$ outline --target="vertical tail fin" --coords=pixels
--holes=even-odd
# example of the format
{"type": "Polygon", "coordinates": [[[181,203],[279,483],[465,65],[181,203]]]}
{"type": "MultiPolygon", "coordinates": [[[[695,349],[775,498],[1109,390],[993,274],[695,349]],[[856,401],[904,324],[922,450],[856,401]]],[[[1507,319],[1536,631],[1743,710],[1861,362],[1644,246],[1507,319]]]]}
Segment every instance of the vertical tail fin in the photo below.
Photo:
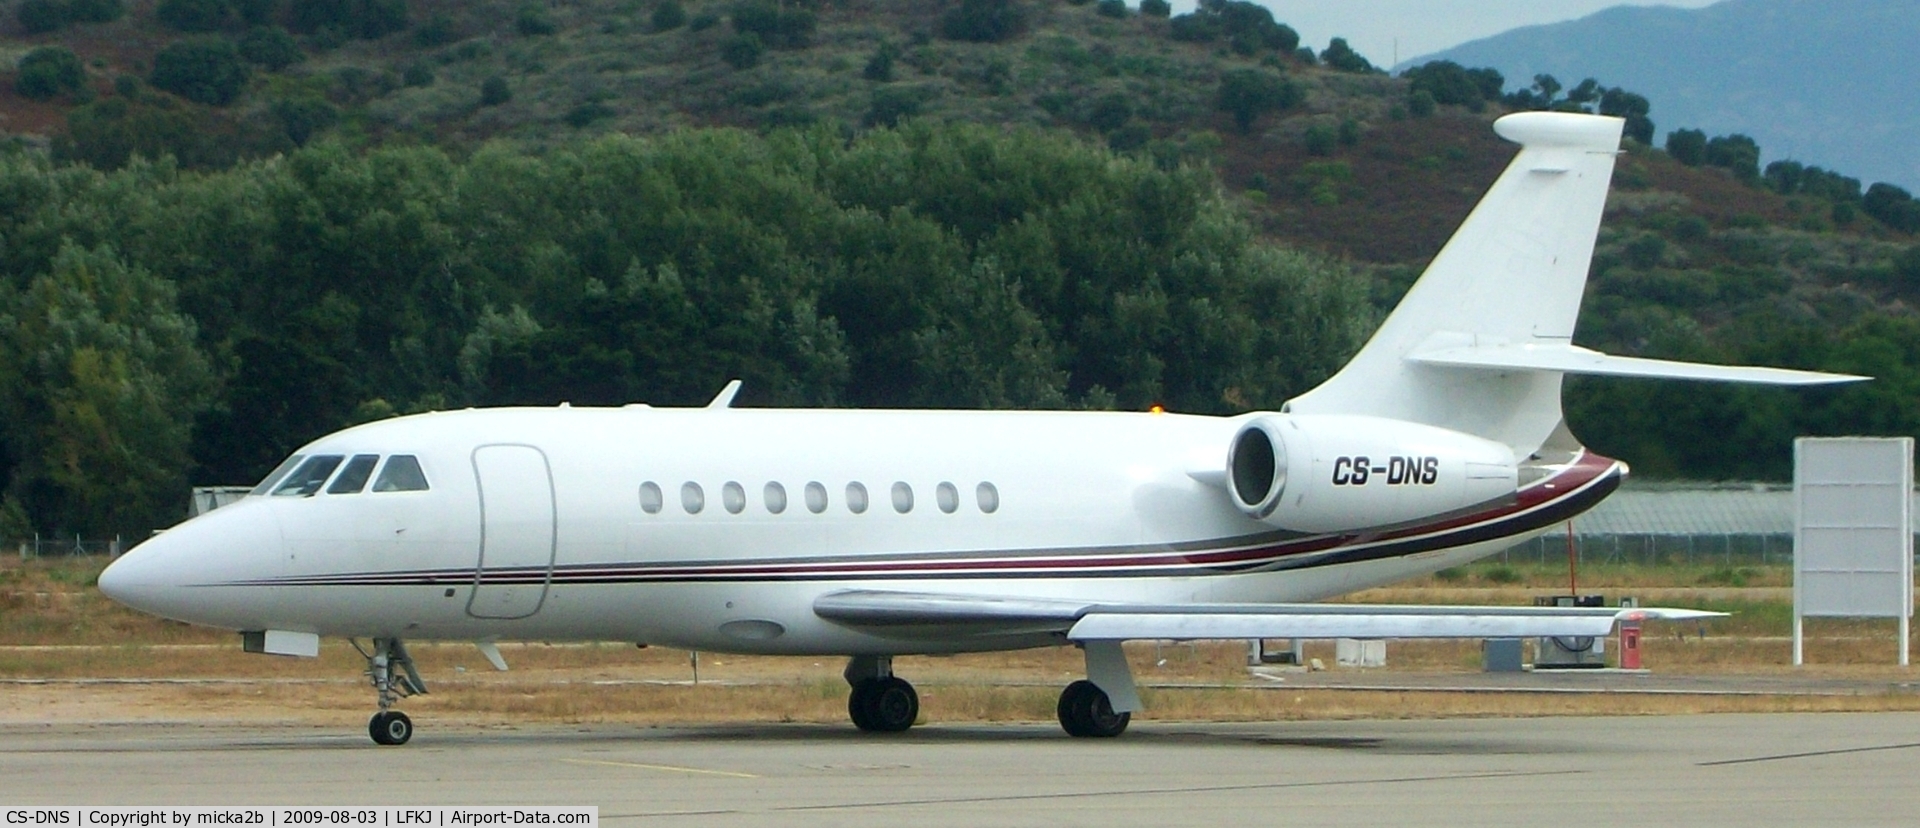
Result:
{"type": "Polygon", "coordinates": [[[1522,457],[1542,444],[1561,422],[1560,391],[1562,373],[1550,370],[1455,370],[1409,360],[1415,353],[1455,348],[1520,346],[1566,349],[1570,344],[1624,123],[1616,118],[1566,113],[1532,112],[1504,116],[1493,125],[1498,134],[1523,148],[1361,351],[1334,377],[1288,404],[1288,411],[1305,414],[1367,414],[1433,425],[1508,443],[1522,457]]]}

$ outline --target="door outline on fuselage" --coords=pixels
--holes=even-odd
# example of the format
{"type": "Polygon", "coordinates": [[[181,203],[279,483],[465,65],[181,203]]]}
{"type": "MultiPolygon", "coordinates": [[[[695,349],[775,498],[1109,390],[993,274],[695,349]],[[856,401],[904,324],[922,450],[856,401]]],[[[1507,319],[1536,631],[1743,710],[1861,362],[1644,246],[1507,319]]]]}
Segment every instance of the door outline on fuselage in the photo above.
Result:
{"type": "Polygon", "coordinates": [[[493,443],[477,446],[469,455],[475,478],[480,527],[473,587],[465,610],[470,617],[493,620],[510,620],[531,617],[541,609],[550,586],[557,549],[557,500],[550,461],[540,447],[523,443],[493,443]],[[522,455],[521,460],[538,459],[539,477],[544,483],[543,491],[533,491],[530,498],[497,497],[490,514],[487,493],[489,476],[493,477],[497,492],[526,495],[530,492],[514,492],[506,485],[510,478],[497,469],[490,475],[483,464],[483,453],[505,449],[531,452],[531,456],[522,455]],[[496,525],[495,519],[521,515],[513,510],[544,501],[545,521],[530,521],[535,525],[544,523],[545,537],[531,536],[517,548],[532,555],[511,556],[516,547],[503,544],[504,523],[496,525]],[[541,568],[537,592],[529,589],[535,584],[507,579],[497,571],[516,566],[521,569],[537,566],[541,568]],[[493,562],[489,562],[490,541],[495,542],[493,562]],[[497,573],[491,582],[487,576],[490,564],[497,573]]]}

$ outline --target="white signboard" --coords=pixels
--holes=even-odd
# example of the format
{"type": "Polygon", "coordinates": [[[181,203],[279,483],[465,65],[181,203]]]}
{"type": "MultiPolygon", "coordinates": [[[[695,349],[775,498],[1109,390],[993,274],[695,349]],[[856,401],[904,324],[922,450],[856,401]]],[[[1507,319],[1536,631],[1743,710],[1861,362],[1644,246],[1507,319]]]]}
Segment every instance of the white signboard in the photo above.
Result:
{"type": "Polygon", "coordinates": [[[1802,619],[1806,617],[1892,617],[1900,619],[1900,665],[1908,664],[1908,624],[1913,611],[1912,538],[1913,438],[1798,438],[1795,443],[1795,498],[1794,664],[1802,664],[1802,619]]]}

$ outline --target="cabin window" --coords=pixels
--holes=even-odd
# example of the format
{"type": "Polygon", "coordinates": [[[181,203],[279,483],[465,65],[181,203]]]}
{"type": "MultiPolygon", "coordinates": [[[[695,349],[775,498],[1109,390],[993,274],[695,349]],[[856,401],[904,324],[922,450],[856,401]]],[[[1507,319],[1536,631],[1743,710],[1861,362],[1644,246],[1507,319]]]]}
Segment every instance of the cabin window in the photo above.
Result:
{"type": "Polygon", "coordinates": [[[770,482],[765,484],[763,494],[766,507],[771,514],[782,514],[787,506],[787,495],[783,486],[777,482],[770,482]]]}
{"type": "Polygon", "coordinates": [[[416,457],[412,455],[395,455],[388,458],[371,490],[377,493],[384,492],[424,491],[429,489],[428,482],[416,457]]]}
{"type": "Polygon", "coordinates": [[[345,458],[341,455],[317,455],[308,459],[287,476],[273,491],[274,496],[313,496],[345,458]]]}
{"type": "Polygon", "coordinates": [[[976,495],[979,508],[983,513],[992,514],[998,510],[1000,503],[1000,497],[996,487],[991,482],[980,482],[976,488],[976,495]]]}
{"type": "Polygon", "coordinates": [[[891,498],[893,507],[896,512],[903,514],[909,513],[912,509],[914,504],[914,496],[911,488],[906,482],[895,482],[891,488],[891,498]]]}
{"type": "Polygon", "coordinates": [[[664,497],[661,489],[655,482],[647,481],[642,483],[639,489],[639,499],[642,510],[648,514],[657,514],[662,510],[664,503],[664,497]]]}
{"type": "Polygon", "coordinates": [[[858,482],[850,482],[846,488],[846,494],[847,506],[852,513],[863,514],[869,506],[868,492],[864,485],[858,482]]]}
{"type": "Polygon", "coordinates": [[[301,462],[305,459],[305,455],[296,454],[289,457],[271,471],[255,488],[250,491],[248,495],[265,495],[272,491],[275,484],[301,462]]]}
{"type": "Polygon", "coordinates": [[[954,514],[958,507],[958,494],[957,489],[951,482],[940,482],[936,488],[936,503],[941,512],[948,514],[954,514]]]}
{"type": "Polygon", "coordinates": [[[820,482],[810,482],[805,485],[804,494],[807,507],[810,511],[816,514],[823,513],[828,507],[828,496],[825,488],[820,482]]]}
{"type": "Polygon", "coordinates": [[[688,514],[698,514],[704,509],[705,501],[704,490],[695,482],[685,482],[681,488],[681,498],[683,507],[688,514]]]}
{"type": "Polygon", "coordinates": [[[731,514],[741,514],[746,504],[746,497],[743,486],[737,482],[729,481],[722,486],[722,503],[727,512],[731,514]]]}
{"type": "Polygon", "coordinates": [[[365,487],[379,459],[379,455],[369,454],[356,455],[346,463],[344,468],[327,489],[327,494],[349,494],[361,492],[365,487]]]}

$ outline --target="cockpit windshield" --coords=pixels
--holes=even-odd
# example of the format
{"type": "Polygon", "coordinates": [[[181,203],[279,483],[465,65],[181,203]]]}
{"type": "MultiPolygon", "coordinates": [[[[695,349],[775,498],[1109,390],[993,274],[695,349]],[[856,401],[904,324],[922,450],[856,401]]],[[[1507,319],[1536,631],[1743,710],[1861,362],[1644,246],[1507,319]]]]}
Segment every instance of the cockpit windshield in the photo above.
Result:
{"type": "Polygon", "coordinates": [[[271,491],[273,496],[310,496],[315,494],[344,459],[342,455],[317,455],[307,459],[271,491]]]}
{"type": "Polygon", "coordinates": [[[387,460],[373,486],[372,492],[424,491],[429,489],[428,482],[417,458],[412,455],[393,455],[387,460]]]}
{"type": "Polygon", "coordinates": [[[276,467],[249,492],[249,496],[262,495],[268,494],[273,488],[288,472],[305,459],[305,455],[296,454],[289,457],[276,467]]]}
{"type": "Polygon", "coordinates": [[[351,494],[360,492],[366,485],[380,456],[372,454],[355,455],[327,488],[327,494],[351,494]]]}

